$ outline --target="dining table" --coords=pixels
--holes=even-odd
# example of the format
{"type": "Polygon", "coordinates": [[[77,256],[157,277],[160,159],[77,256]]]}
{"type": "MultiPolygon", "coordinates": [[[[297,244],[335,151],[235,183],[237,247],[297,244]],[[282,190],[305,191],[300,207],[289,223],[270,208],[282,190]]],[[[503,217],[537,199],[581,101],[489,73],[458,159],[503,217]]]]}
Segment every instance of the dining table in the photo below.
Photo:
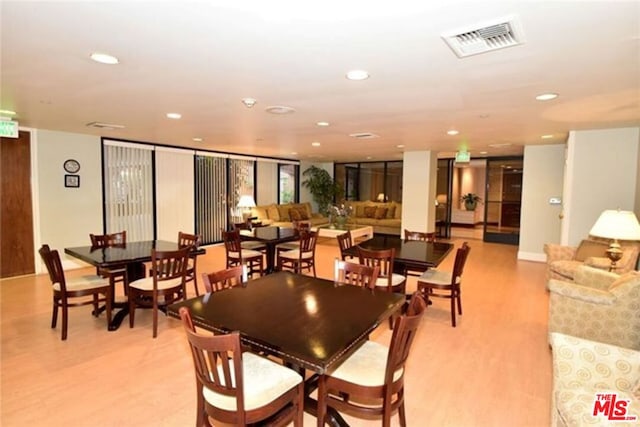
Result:
{"type": "Polygon", "coordinates": [[[256,227],[249,230],[245,229],[240,229],[240,236],[242,240],[257,241],[265,244],[266,248],[266,273],[270,274],[275,271],[275,266],[276,262],[275,258],[276,246],[279,244],[292,241],[299,239],[299,233],[297,229],[292,227],[266,226],[256,227]]]}
{"type": "MultiPolygon", "coordinates": [[[[99,248],[90,245],[86,246],[64,248],[65,254],[81,260],[100,269],[107,269],[126,268],[128,282],[146,277],[145,263],[151,261],[152,250],[165,251],[171,251],[179,249],[178,243],[164,240],[149,240],[145,241],[125,242],[125,244],[99,248]]],[[[128,313],[128,302],[114,302],[113,307],[121,309],[115,314],[109,327],[110,331],[117,330],[128,313]]],[[[204,248],[199,247],[192,249],[191,255],[201,255],[207,253],[204,248]]]]}
{"type": "Polygon", "coordinates": [[[372,238],[361,242],[343,251],[345,255],[347,255],[358,258],[358,246],[368,250],[382,250],[395,248],[394,268],[394,272],[405,275],[407,271],[425,271],[431,268],[437,267],[447,256],[454,246],[452,243],[439,241],[431,242],[408,240],[403,239],[399,236],[375,234],[372,238]]]}
{"type": "MultiPolygon", "coordinates": [[[[285,363],[301,371],[308,370],[311,374],[305,382],[306,395],[305,410],[314,415],[317,402],[308,395],[317,387],[318,376],[331,371],[368,339],[370,333],[383,321],[401,310],[405,301],[404,295],[354,286],[335,283],[334,281],[283,271],[252,280],[243,285],[226,290],[206,294],[170,305],[167,310],[169,317],[179,318],[180,307],[186,307],[190,310],[194,325],[217,334],[239,331],[242,342],[254,351],[262,352],[282,359],[285,363]]],[[[330,416],[339,425],[345,422],[336,411],[330,416]]]]}

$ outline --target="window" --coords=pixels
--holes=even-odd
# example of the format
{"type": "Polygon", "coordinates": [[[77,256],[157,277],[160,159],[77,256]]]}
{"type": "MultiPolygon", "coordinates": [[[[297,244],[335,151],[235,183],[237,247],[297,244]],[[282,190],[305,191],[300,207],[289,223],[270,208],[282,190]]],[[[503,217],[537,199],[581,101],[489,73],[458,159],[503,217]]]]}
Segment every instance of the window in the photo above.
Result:
{"type": "Polygon", "coordinates": [[[297,186],[299,166],[294,164],[278,164],[278,190],[279,188],[278,197],[278,203],[281,204],[292,203],[297,202],[299,197],[298,192],[298,184],[297,186]]]}
{"type": "Polygon", "coordinates": [[[344,192],[345,200],[376,201],[390,201],[402,202],[402,194],[403,163],[399,161],[383,162],[344,163],[335,165],[334,174],[336,182],[340,185],[344,192]]]}

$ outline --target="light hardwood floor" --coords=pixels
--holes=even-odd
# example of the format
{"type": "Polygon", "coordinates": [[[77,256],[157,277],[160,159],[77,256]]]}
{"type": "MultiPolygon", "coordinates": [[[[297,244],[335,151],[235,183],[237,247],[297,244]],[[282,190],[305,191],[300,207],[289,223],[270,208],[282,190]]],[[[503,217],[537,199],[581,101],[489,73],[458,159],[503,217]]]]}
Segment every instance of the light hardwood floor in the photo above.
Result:
{"type": "MultiPolygon", "coordinates": [[[[41,275],[0,281],[1,343],[1,403],[0,424],[5,427],[17,427],[32,424],[51,426],[192,426],[195,422],[195,392],[192,362],[181,325],[177,320],[160,316],[158,339],[152,339],[150,311],[137,310],[135,328],[129,329],[127,321],[115,332],[107,332],[104,315],[94,319],[90,314],[90,306],[70,309],[69,336],[66,342],[60,341],[60,329],[50,329],[51,293],[48,275],[41,275]]],[[[410,426],[548,426],[551,384],[551,356],[546,337],[548,300],[544,282],[544,264],[516,260],[517,247],[469,240],[471,249],[463,280],[463,313],[456,328],[451,327],[447,301],[438,299],[428,308],[408,362],[406,380],[407,421],[410,426]]],[[[337,245],[325,240],[318,247],[318,276],[332,278],[333,260],[339,253],[337,245]]],[[[224,250],[217,246],[207,248],[207,254],[198,260],[199,273],[224,268],[224,250]]],[[[388,344],[390,333],[386,321],[371,338],[388,344]]],[[[346,417],[355,426],[380,424],[346,417]]],[[[92,273],[93,268],[67,272],[69,276],[92,273]]],[[[454,256],[453,251],[440,267],[451,268],[454,256]]],[[[315,418],[305,413],[304,425],[315,425],[315,418]]],[[[409,290],[415,290],[415,278],[409,278],[409,290]]],[[[398,418],[394,415],[391,425],[398,425],[398,418]]],[[[463,241],[453,240],[457,247],[463,241]]]]}

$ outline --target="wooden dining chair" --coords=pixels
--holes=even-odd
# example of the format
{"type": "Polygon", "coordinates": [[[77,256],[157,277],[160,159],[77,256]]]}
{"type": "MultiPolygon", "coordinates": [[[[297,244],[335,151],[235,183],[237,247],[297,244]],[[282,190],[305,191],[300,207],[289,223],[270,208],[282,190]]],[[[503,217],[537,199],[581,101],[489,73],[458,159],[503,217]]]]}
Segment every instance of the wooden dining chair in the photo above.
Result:
{"type": "Polygon", "coordinates": [[[300,233],[299,248],[286,251],[282,251],[278,254],[277,261],[277,270],[289,269],[298,274],[301,274],[303,270],[313,271],[313,277],[317,277],[315,265],[315,253],[318,234],[317,232],[303,230],[300,233]]]}
{"type": "Polygon", "coordinates": [[[436,232],[427,232],[411,231],[404,228],[404,239],[408,241],[415,241],[436,242],[436,232]]]}
{"type": "Polygon", "coordinates": [[[428,303],[431,297],[446,298],[451,300],[451,322],[453,327],[456,327],[456,304],[457,306],[458,314],[462,316],[461,293],[461,281],[464,268],[470,249],[467,242],[464,242],[456,252],[453,270],[449,272],[433,269],[425,271],[417,280],[417,288],[424,296],[428,303]]]}
{"type": "MultiPolygon", "coordinates": [[[[267,249],[266,245],[262,242],[256,241],[247,241],[249,240],[241,241],[241,245],[242,249],[258,251],[263,252],[261,253],[266,254],[267,249]]],[[[234,223],[233,229],[238,231],[243,230],[252,230],[251,222],[251,218],[247,218],[247,220],[243,222],[239,223],[234,223]]]]}
{"type": "Polygon", "coordinates": [[[199,334],[196,330],[189,311],[186,307],[181,307],[179,312],[188,340],[194,365],[196,383],[197,403],[196,426],[211,426],[209,417],[222,423],[241,426],[257,423],[269,419],[275,423],[268,425],[285,425],[292,422],[295,427],[302,427],[304,403],[304,382],[302,377],[294,371],[256,354],[242,351],[239,332],[222,335],[199,334]]]}
{"type": "MultiPolygon", "coordinates": [[[[124,296],[127,296],[128,292],[128,278],[126,265],[119,266],[114,266],[106,268],[97,267],[96,270],[97,274],[109,279],[109,281],[113,288],[112,291],[112,295],[115,299],[115,285],[118,283],[122,283],[124,296]]],[[[92,250],[100,249],[110,247],[126,247],[126,231],[123,231],[114,233],[101,235],[90,234],[89,237],[91,242],[92,250]]]]}
{"type": "MultiPolygon", "coordinates": [[[[295,240],[297,241],[292,241],[280,243],[281,244],[276,245],[275,250],[276,261],[279,255],[283,251],[287,251],[292,250],[299,249],[300,245],[300,240],[295,240]]],[[[293,221],[293,228],[299,233],[306,231],[310,231],[311,224],[307,221],[293,221]]]]}
{"type": "Polygon", "coordinates": [[[345,251],[353,246],[353,240],[350,230],[337,236],[337,240],[339,245],[342,261],[346,261],[347,257],[350,259],[356,258],[345,253],[345,251]]]}
{"type": "Polygon", "coordinates": [[[59,308],[62,312],[62,324],[61,339],[66,341],[68,333],[68,308],[85,305],[93,304],[93,315],[98,317],[100,310],[100,303],[104,303],[107,320],[107,327],[111,324],[112,306],[112,287],[107,279],[97,275],[88,275],[66,279],[58,251],[52,249],[46,244],[39,249],[39,253],[47,269],[52,284],[53,294],[53,306],[51,328],[56,328],[59,308]],[[91,299],[83,298],[91,295],[91,299]]]}
{"type": "MultiPolygon", "coordinates": [[[[198,287],[197,278],[196,268],[198,255],[196,254],[190,253],[187,267],[186,276],[186,282],[193,281],[196,295],[200,296],[198,287]]],[[[198,248],[200,244],[200,238],[198,235],[180,232],[178,234],[178,244],[179,248],[183,248],[188,247],[192,250],[198,248]]]]}
{"type": "Polygon", "coordinates": [[[380,250],[369,250],[358,246],[359,260],[361,264],[371,267],[379,267],[379,274],[376,283],[377,288],[393,292],[405,294],[406,282],[406,278],[403,274],[394,273],[395,248],[380,250]]]}
{"type": "Polygon", "coordinates": [[[320,376],[318,382],[317,427],[324,426],[328,407],[364,418],[381,417],[383,426],[388,427],[393,413],[398,412],[400,426],[406,426],[405,408],[404,379],[407,374],[406,363],[418,328],[426,307],[425,302],[417,291],[411,298],[406,314],[396,318],[389,348],[372,340],[365,341],[356,351],[329,373],[320,376]]]}
{"type": "Polygon", "coordinates": [[[334,282],[338,283],[358,286],[370,289],[375,289],[375,284],[378,277],[379,268],[378,266],[372,267],[342,260],[336,258],[334,266],[334,282]]]}
{"type": "Polygon", "coordinates": [[[152,250],[151,261],[151,276],[136,280],[129,284],[129,324],[132,329],[134,325],[136,307],[152,308],[153,322],[153,338],[157,338],[158,322],[158,311],[177,301],[185,299],[186,295],[186,274],[191,247],[187,247],[172,251],[162,251],[152,250]]]}
{"type": "Polygon", "coordinates": [[[248,281],[248,273],[246,265],[239,265],[237,266],[210,273],[203,273],[202,277],[206,293],[217,292],[237,286],[242,286],[248,281]]]}
{"type": "Polygon", "coordinates": [[[255,272],[258,272],[261,277],[264,273],[264,266],[263,255],[260,251],[242,248],[239,230],[238,229],[230,231],[222,231],[223,240],[225,248],[226,260],[226,268],[246,264],[248,269],[248,274],[252,277],[255,272]]]}

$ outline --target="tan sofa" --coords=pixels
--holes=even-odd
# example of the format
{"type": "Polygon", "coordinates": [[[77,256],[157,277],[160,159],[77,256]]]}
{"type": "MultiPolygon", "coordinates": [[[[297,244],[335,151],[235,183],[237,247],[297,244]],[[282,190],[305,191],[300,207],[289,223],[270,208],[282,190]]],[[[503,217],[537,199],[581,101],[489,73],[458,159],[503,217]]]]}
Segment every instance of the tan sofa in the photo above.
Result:
{"type": "MultiPolygon", "coordinates": [[[[557,244],[544,244],[544,251],[547,256],[547,280],[552,279],[556,279],[568,281],[573,281],[575,272],[580,266],[584,265],[605,270],[609,269],[611,263],[606,254],[606,251],[609,246],[609,241],[591,237],[584,240],[576,247],[565,246],[557,244]]],[[[621,242],[621,248],[623,251],[623,257],[617,262],[615,273],[622,274],[636,269],[636,267],[640,250],[637,242],[628,242],[621,242]]]]}
{"type": "Polygon", "coordinates": [[[309,202],[304,203],[290,204],[274,204],[258,206],[251,208],[251,216],[264,225],[270,225],[284,227],[293,227],[293,221],[302,221],[310,223],[312,227],[316,227],[329,225],[329,219],[318,213],[313,213],[309,202]]]}
{"type": "Polygon", "coordinates": [[[567,426],[610,426],[619,424],[609,420],[606,411],[606,397],[615,394],[618,404],[623,400],[627,400],[625,415],[631,421],[618,423],[622,426],[638,425],[640,418],[640,352],[607,344],[596,342],[554,332],[551,337],[553,361],[553,386],[551,402],[551,427],[567,426]],[[599,393],[601,396],[599,409],[595,410],[595,402],[599,393]]]}
{"type": "Polygon", "coordinates": [[[575,273],[575,282],[570,282],[552,279],[547,283],[550,294],[548,327],[550,335],[556,332],[633,349],[640,350],[640,272],[634,271],[621,275],[586,266],[580,266],[575,273]]]}
{"type": "Polygon", "coordinates": [[[344,204],[352,209],[352,211],[347,223],[350,225],[369,225],[373,227],[374,233],[401,235],[402,204],[395,202],[388,202],[384,203],[380,202],[362,201],[349,201],[344,204]]]}

